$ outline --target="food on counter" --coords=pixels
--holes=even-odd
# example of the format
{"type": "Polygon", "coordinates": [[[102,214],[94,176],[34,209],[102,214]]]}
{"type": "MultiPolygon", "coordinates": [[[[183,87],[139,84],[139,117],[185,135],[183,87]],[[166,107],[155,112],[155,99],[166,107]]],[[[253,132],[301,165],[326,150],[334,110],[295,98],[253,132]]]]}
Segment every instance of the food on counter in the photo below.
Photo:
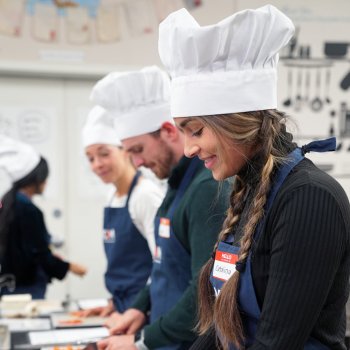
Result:
{"type": "Polygon", "coordinates": [[[83,323],[83,320],[78,318],[70,318],[72,319],[67,319],[59,320],[58,323],[59,325],[64,326],[79,325],[83,323]]]}

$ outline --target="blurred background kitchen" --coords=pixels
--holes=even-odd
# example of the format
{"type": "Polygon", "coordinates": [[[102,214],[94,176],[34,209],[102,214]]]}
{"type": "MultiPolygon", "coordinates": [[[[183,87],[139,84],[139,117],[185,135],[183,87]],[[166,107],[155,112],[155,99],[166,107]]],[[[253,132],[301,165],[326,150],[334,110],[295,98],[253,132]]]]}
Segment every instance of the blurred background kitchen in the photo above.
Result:
{"type": "MultiPolygon", "coordinates": [[[[160,65],[157,47],[158,25],[169,13],[185,6],[202,26],[213,23],[241,9],[255,8],[271,2],[292,19],[297,28],[295,36],[286,49],[281,52],[279,70],[279,108],[290,115],[295,124],[290,126],[302,143],[317,138],[337,136],[338,145],[335,153],[311,156],[320,167],[338,179],[350,197],[350,0],[317,1],[289,0],[114,0],[0,0],[0,132],[29,143],[47,159],[50,165],[50,178],[44,195],[34,201],[44,211],[46,223],[57,247],[56,252],[63,257],[79,261],[89,269],[84,279],[70,274],[63,282],[53,282],[48,289],[47,298],[58,299],[70,298],[74,299],[107,297],[103,276],[106,266],[101,236],[102,208],[110,191],[90,170],[81,142],[81,128],[92,105],[89,96],[92,86],[108,72],[143,68],[147,65],[160,65]]],[[[7,189],[8,181],[4,173],[0,173],[0,196],[7,189]]]]}

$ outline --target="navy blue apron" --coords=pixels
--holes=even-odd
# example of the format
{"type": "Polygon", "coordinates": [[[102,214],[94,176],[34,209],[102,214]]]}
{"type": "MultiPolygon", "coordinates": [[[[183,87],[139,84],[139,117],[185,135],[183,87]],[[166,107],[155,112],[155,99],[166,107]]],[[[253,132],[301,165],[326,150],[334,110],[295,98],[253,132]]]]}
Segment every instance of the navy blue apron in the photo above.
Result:
{"type": "MultiPolygon", "coordinates": [[[[186,171],[166,216],[162,218],[156,216],[155,223],[155,230],[156,252],[152,272],[151,284],[150,288],[151,304],[152,305],[150,319],[151,323],[169,311],[178,301],[188,287],[192,278],[191,271],[191,258],[189,254],[178,240],[171,227],[171,221],[175,211],[192,179],[201,161],[197,157],[192,159],[186,171]]],[[[189,349],[191,343],[181,343],[162,347],[156,349],[167,350],[180,350],[189,349]]]]}
{"type": "MultiPolygon", "coordinates": [[[[249,253],[245,268],[240,274],[238,298],[239,307],[241,311],[242,322],[245,334],[245,348],[249,348],[254,342],[257,326],[261,313],[260,307],[258,304],[253,283],[251,269],[251,253],[249,253]]],[[[281,167],[276,176],[276,180],[269,193],[265,209],[264,219],[271,208],[276,195],[284,181],[290,172],[300,161],[304,159],[304,154],[310,151],[323,152],[330,151],[335,149],[335,137],[331,139],[313,142],[301,148],[297,148],[289,155],[288,162],[281,167]]],[[[219,243],[216,253],[214,266],[210,278],[211,283],[217,296],[226,280],[235,272],[235,263],[238,258],[239,247],[233,246],[233,236],[231,235],[227,240],[219,243]]],[[[315,339],[310,337],[304,346],[304,350],[328,350],[329,348],[315,339]]],[[[260,221],[254,234],[254,241],[257,241],[264,228],[265,219],[260,221]]],[[[238,350],[233,344],[230,344],[230,350],[238,350]]]]}
{"type": "Polygon", "coordinates": [[[129,308],[140,290],[145,286],[151,272],[152,266],[152,256],[147,241],[134,225],[129,213],[128,207],[130,196],[141,174],[137,172],[132,182],[129,190],[125,207],[117,208],[108,207],[104,209],[104,246],[107,259],[107,269],[105,275],[105,285],[113,297],[113,302],[117,311],[122,312],[129,308]]]}

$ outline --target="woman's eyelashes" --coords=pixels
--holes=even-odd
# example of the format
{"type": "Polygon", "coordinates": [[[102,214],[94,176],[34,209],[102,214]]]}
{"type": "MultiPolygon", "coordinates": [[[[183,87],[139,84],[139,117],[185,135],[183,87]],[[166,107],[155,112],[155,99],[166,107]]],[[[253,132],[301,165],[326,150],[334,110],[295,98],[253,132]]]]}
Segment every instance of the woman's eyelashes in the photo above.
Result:
{"type": "Polygon", "coordinates": [[[192,136],[195,137],[201,136],[203,131],[203,127],[200,128],[196,130],[198,131],[192,132],[192,136]]]}

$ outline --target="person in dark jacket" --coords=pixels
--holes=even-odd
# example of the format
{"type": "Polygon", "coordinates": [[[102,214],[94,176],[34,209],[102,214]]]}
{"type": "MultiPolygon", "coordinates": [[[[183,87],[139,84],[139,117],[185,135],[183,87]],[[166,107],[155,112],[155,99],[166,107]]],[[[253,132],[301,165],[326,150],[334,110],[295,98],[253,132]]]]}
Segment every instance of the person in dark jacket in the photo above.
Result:
{"type": "Polygon", "coordinates": [[[276,350],[346,350],[344,342],[346,321],[345,306],[349,293],[350,251],[350,206],[346,193],[337,181],[314,165],[304,154],[312,151],[321,152],[335,150],[335,139],[316,141],[301,147],[296,145],[286,127],[286,115],[277,109],[277,73],[278,51],[287,44],[294,32],[294,26],[288,17],[270,4],[259,9],[241,11],[212,26],[201,27],[185,9],[172,13],[159,27],[159,54],[172,77],[171,113],[185,138],[185,154],[189,157],[199,157],[218,181],[236,175],[227,216],[212,256],[203,269],[199,281],[199,332],[207,336],[195,343],[191,349],[209,349],[217,337],[223,349],[276,350]]]}
{"type": "Polygon", "coordinates": [[[2,287],[1,294],[22,294],[27,293],[31,294],[33,299],[41,299],[45,297],[46,287],[52,278],[63,279],[69,271],[82,277],[86,272],[86,268],[75,263],[70,263],[53,254],[50,248],[50,236],[45,225],[43,213],[32,201],[33,196],[43,194],[49,172],[47,161],[26,144],[9,138],[0,134],[0,167],[4,168],[12,180],[12,188],[2,197],[2,206],[0,210],[1,268],[1,274],[12,274],[15,279],[15,290],[8,290],[2,287]]]}
{"type": "Polygon", "coordinates": [[[189,348],[195,339],[197,277],[201,268],[210,255],[217,237],[217,233],[222,224],[228,204],[228,182],[223,182],[221,188],[199,159],[187,159],[183,153],[183,136],[176,127],[170,117],[169,92],[169,77],[157,67],[153,66],[136,71],[117,73],[111,73],[97,83],[92,92],[93,102],[103,104],[115,118],[115,126],[124,148],[130,154],[135,166],[144,166],[152,170],[159,179],[168,179],[168,190],[155,218],[155,232],[156,248],[151,276],[151,283],[142,290],[131,307],[122,314],[112,314],[109,324],[111,334],[127,334],[111,337],[98,343],[98,349],[121,349],[125,346],[140,349],[184,350],[189,348]]]}

